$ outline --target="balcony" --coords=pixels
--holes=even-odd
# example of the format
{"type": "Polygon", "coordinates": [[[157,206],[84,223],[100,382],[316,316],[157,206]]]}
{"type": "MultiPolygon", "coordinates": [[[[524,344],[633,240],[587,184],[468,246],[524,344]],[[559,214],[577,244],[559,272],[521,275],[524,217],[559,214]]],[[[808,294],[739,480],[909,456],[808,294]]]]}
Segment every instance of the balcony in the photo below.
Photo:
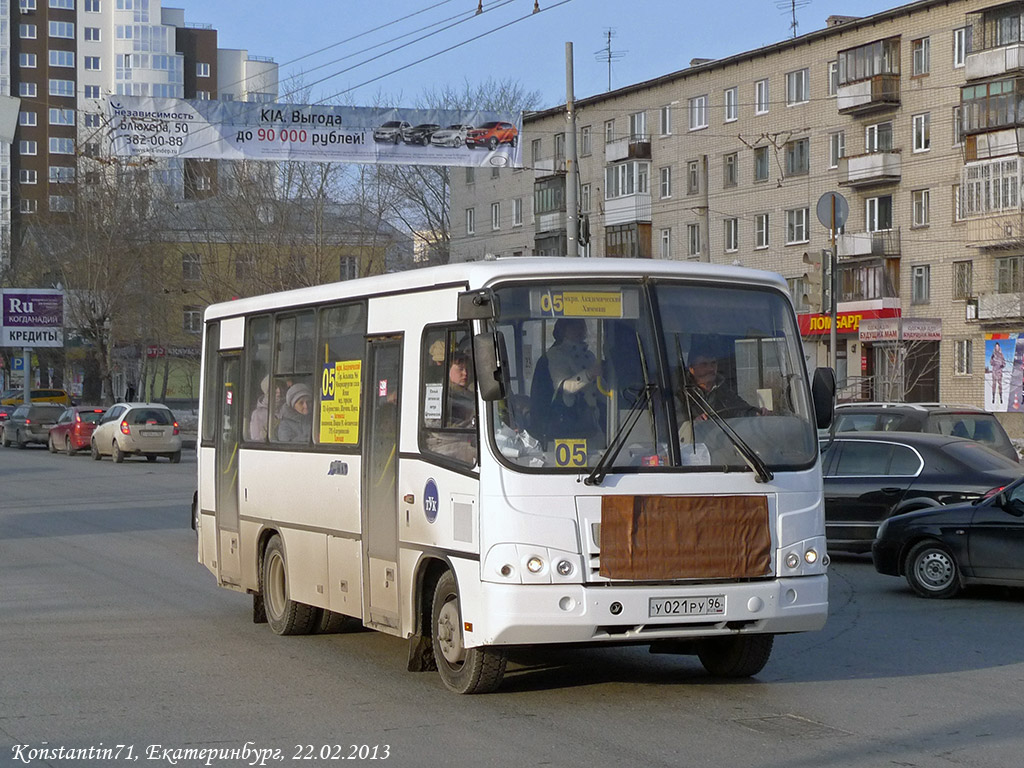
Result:
{"type": "Polygon", "coordinates": [[[610,163],[633,158],[640,159],[651,159],[651,143],[649,134],[636,134],[608,142],[605,148],[606,162],[610,163]]]}
{"type": "Polygon", "coordinates": [[[837,88],[837,106],[839,114],[848,115],[861,115],[876,111],[898,107],[900,103],[900,76],[896,74],[879,74],[863,80],[841,85],[837,88]]]}
{"type": "Polygon", "coordinates": [[[869,256],[878,256],[899,257],[901,248],[900,235],[900,229],[895,229],[877,232],[864,232],[843,234],[836,237],[837,256],[841,259],[869,256]]]}
{"type": "Polygon", "coordinates": [[[626,195],[604,201],[604,226],[612,226],[640,222],[651,222],[651,196],[649,192],[638,194],[626,195]]]}
{"type": "Polygon", "coordinates": [[[895,183],[901,180],[901,154],[897,151],[886,152],[875,152],[842,158],[840,162],[840,173],[846,176],[845,181],[840,181],[840,185],[854,187],[866,187],[878,184],[895,183]]]}
{"type": "Polygon", "coordinates": [[[977,320],[982,321],[996,321],[1009,320],[1018,321],[1024,318],[1024,293],[983,293],[978,296],[978,309],[977,320]]]}
{"type": "Polygon", "coordinates": [[[534,220],[535,233],[542,233],[564,231],[566,227],[567,215],[565,210],[560,210],[534,214],[534,220]]]}
{"type": "Polygon", "coordinates": [[[981,249],[999,249],[1024,246],[1024,211],[1018,210],[998,214],[968,218],[966,241],[968,246],[981,249]]]}

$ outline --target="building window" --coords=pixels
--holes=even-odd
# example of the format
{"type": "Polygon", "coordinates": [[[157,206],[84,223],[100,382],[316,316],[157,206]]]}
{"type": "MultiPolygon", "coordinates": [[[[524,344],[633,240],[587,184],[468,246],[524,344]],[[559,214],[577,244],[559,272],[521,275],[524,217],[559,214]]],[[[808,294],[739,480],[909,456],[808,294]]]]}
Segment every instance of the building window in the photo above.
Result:
{"type": "Polygon", "coordinates": [[[33,82],[21,82],[19,85],[19,96],[24,97],[32,98],[37,96],[37,84],[33,82]]]}
{"type": "Polygon", "coordinates": [[[612,199],[637,194],[649,194],[649,163],[632,161],[607,167],[605,173],[605,199],[612,199]]]}
{"type": "Polygon", "coordinates": [[[187,333],[197,334],[201,332],[202,328],[202,313],[199,307],[193,306],[187,306],[183,308],[183,330],[187,333]]]}
{"type": "Polygon", "coordinates": [[[49,88],[49,94],[53,96],[74,97],[75,93],[75,82],[70,80],[50,79],[48,84],[49,88]]]}
{"type": "Polygon", "coordinates": [[[182,279],[185,281],[197,281],[201,279],[201,255],[198,253],[186,253],[182,255],[182,279]]]}
{"type": "Polygon", "coordinates": [[[75,0],[49,0],[49,7],[55,9],[75,10],[75,0]]]}
{"type": "Polygon", "coordinates": [[[663,199],[672,197],[672,171],[671,166],[666,166],[659,169],[660,189],[660,197],[663,199]]]}
{"type": "Polygon", "coordinates": [[[70,138],[49,137],[49,152],[52,154],[75,154],[74,139],[70,138]]]}
{"type": "Polygon", "coordinates": [[[37,9],[36,0],[19,0],[19,7],[22,13],[34,11],[37,9]]]}
{"type": "Polygon", "coordinates": [[[755,249],[761,249],[766,248],[770,245],[769,230],[769,213],[755,214],[755,249]]]}
{"type": "Polygon", "coordinates": [[[21,155],[32,156],[37,155],[37,142],[33,140],[21,140],[19,143],[19,154],[21,155]]]}
{"type": "Polygon", "coordinates": [[[893,147],[892,140],[892,121],[886,121],[886,122],[870,125],[865,128],[865,149],[867,153],[882,152],[891,152],[893,147]]]}
{"type": "Polygon", "coordinates": [[[71,109],[49,108],[49,124],[54,125],[74,125],[75,121],[75,111],[71,109]]]}
{"type": "Polygon", "coordinates": [[[637,223],[632,224],[605,226],[605,256],[609,258],[651,258],[651,234],[649,228],[642,234],[637,223]]]}
{"type": "Polygon", "coordinates": [[[661,107],[660,112],[659,129],[660,135],[664,136],[671,135],[672,131],[672,105],[668,105],[661,107]]]}
{"type": "Polygon", "coordinates": [[[101,32],[100,28],[90,27],[84,27],[84,38],[86,42],[101,42],[101,32]]]}
{"type": "Polygon", "coordinates": [[[604,130],[605,142],[609,143],[615,140],[615,120],[613,119],[604,122],[604,130]]]}
{"type": "Polygon", "coordinates": [[[962,108],[959,104],[953,107],[953,146],[956,147],[962,146],[964,140],[964,136],[962,126],[962,108]]]}
{"type": "Polygon", "coordinates": [[[913,116],[913,152],[919,152],[929,151],[930,147],[930,112],[913,116]]]}
{"type": "Polygon", "coordinates": [[[688,248],[688,256],[693,257],[699,257],[701,253],[701,237],[699,224],[687,224],[688,248]]]}
{"type": "Polygon", "coordinates": [[[764,79],[755,82],[755,114],[759,115],[769,112],[769,79],[764,79]]]}
{"type": "Polygon", "coordinates": [[[912,41],[912,76],[920,76],[927,75],[930,70],[930,38],[924,38],[912,41]]]}
{"type": "Polygon", "coordinates": [[[491,168],[491,179],[500,179],[500,169],[497,165],[491,168]]]}
{"type": "Polygon", "coordinates": [[[531,141],[531,160],[534,166],[538,166],[542,156],[542,139],[535,139],[531,141]]]}
{"type": "Polygon", "coordinates": [[[770,157],[768,147],[754,147],[754,156],[755,182],[760,181],[766,181],[769,177],[769,167],[770,157]]]}
{"type": "Polygon", "coordinates": [[[929,224],[930,215],[929,211],[930,205],[930,192],[928,189],[912,191],[913,227],[923,227],[929,224]]]}
{"type": "Polygon", "coordinates": [[[635,142],[648,141],[648,137],[646,127],[646,112],[631,113],[629,117],[630,129],[630,141],[635,142]]]}
{"type": "Polygon", "coordinates": [[[866,199],[866,212],[867,230],[870,232],[884,231],[892,229],[892,195],[886,195],[866,199]]]}
{"type": "Polygon", "coordinates": [[[87,12],[99,13],[101,11],[100,0],[84,0],[84,10],[87,12]]]}
{"type": "Polygon", "coordinates": [[[522,226],[523,222],[523,198],[515,198],[513,201],[513,227],[522,226]]]}
{"type": "Polygon", "coordinates": [[[838,90],[838,61],[830,61],[828,64],[828,73],[827,96],[832,97],[836,97],[838,90]]]}
{"type": "Polygon", "coordinates": [[[591,126],[583,126],[580,130],[580,155],[585,156],[592,154],[592,133],[591,126]]]}
{"type": "Polygon", "coordinates": [[[37,56],[33,53],[19,53],[19,66],[23,68],[37,68],[37,56]]]}
{"type": "Polygon", "coordinates": [[[691,131],[705,128],[708,126],[707,109],[707,95],[703,95],[689,99],[689,128],[691,131]]]}
{"type": "Polygon", "coordinates": [[[37,28],[35,24],[19,24],[19,37],[22,39],[37,39],[37,28]]]}
{"type": "Polygon", "coordinates": [[[661,259],[668,260],[672,258],[672,252],[671,248],[672,244],[671,239],[671,228],[665,228],[660,230],[660,252],[659,254],[661,259]]]}
{"type": "Polygon", "coordinates": [[[972,356],[973,352],[972,339],[968,338],[954,339],[954,375],[969,375],[973,373],[972,362],[972,356]]]}
{"type": "Polygon", "coordinates": [[[1009,256],[995,259],[995,287],[996,293],[1017,293],[1024,292],[1024,256],[1009,256]]]}
{"type": "Polygon", "coordinates": [[[467,235],[475,235],[475,208],[468,208],[465,215],[466,223],[466,231],[467,235]]]}
{"type": "Polygon", "coordinates": [[[84,69],[90,71],[99,71],[101,67],[100,57],[96,56],[84,56],[84,69]]]}
{"type": "Polygon", "coordinates": [[[738,153],[733,152],[725,155],[723,158],[723,187],[735,187],[738,183],[738,153]]]}
{"type": "Polygon", "coordinates": [[[830,134],[829,145],[829,168],[837,168],[839,165],[839,160],[845,156],[845,131],[835,132],[830,134]]]}
{"type": "Polygon", "coordinates": [[[912,267],[912,304],[926,304],[930,302],[930,265],[917,265],[912,267]]]}
{"type": "Polygon", "coordinates": [[[960,68],[965,66],[967,52],[969,47],[970,31],[970,27],[962,27],[953,30],[953,64],[954,68],[960,68]]]}
{"type": "Polygon", "coordinates": [[[786,210],[786,245],[808,242],[808,230],[809,208],[786,210]]]}
{"type": "Polygon", "coordinates": [[[210,91],[204,90],[197,90],[195,93],[195,100],[211,100],[212,94],[210,91]]]}
{"type": "Polygon", "coordinates": [[[349,256],[341,258],[339,266],[340,270],[340,280],[358,279],[359,275],[359,261],[358,257],[349,256]]]}
{"type": "Polygon", "coordinates": [[[501,226],[500,201],[492,203],[490,208],[491,212],[491,228],[493,231],[500,230],[501,226]]]}
{"type": "Polygon", "coordinates": [[[564,169],[565,159],[566,155],[565,150],[565,133],[559,133],[554,135],[554,158],[556,169],[564,169]]]}
{"type": "Polygon", "coordinates": [[[62,67],[73,68],[75,65],[75,57],[74,52],[61,50],[49,50],[49,63],[51,67],[62,67]]]}
{"type": "Polygon", "coordinates": [[[879,40],[853,48],[840,51],[838,60],[839,68],[839,86],[870,79],[878,75],[900,74],[900,37],[892,37],[883,40],[879,40]]]}
{"type": "Polygon", "coordinates": [[[534,213],[538,215],[554,212],[566,212],[565,191],[565,182],[564,177],[549,177],[538,181],[534,184],[534,213]]]}
{"type": "Polygon", "coordinates": [[[37,112],[21,111],[19,114],[19,125],[22,126],[28,127],[37,125],[37,112]]]}
{"type": "Polygon", "coordinates": [[[84,97],[91,99],[100,99],[100,86],[96,85],[84,85],[84,97]]]}
{"type": "Polygon", "coordinates": [[[953,263],[953,284],[952,289],[953,293],[952,298],[955,300],[964,300],[973,297],[973,261],[958,261],[953,263]]]}
{"type": "Polygon", "coordinates": [[[809,139],[806,138],[788,142],[785,144],[785,160],[786,176],[803,175],[809,173],[809,139]]]}
{"type": "Polygon", "coordinates": [[[196,77],[201,77],[206,78],[210,77],[210,73],[211,71],[209,63],[201,62],[196,62],[196,77]]]}
{"type": "Polygon", "coordinates": [[[738,91],[737,87],[732,87],[724,90],[724,122],[732,122],[738,120],[738,91]]]}
{"type": "Polygon", "coordinates": [[[74,211],[74,198],[69,196],[53,195],[48,196],[48,209],[53,212],[69,213],[74,211]]]}
{"type": "Polygon", "coordinates": [[[54,38],[75,39],[75,26],[73,22],[55,21],[49,21],[49,36],[54,38]]]}
{"type": "Polygon", "coordinates": [[[810,310],[808,298],[808,287],[807,280],[802,276],[800,277],[786,278],[787,286],[797,312],[806,312],[810,310]]]}
{"type": "Polygon", "coordinates": [[[726,253],[730,253],[738,251],[738,218],[728,218],[724,220],[724,244],[726,253]]]}
{"type": "Polygon", "coordinates": [[[470,184],[475,183],[475,167],[469,166],[465,168],[465,180],[466,184],[470,184]]]}
{"type": "Polygon", "coordinates": [[[33,169],[21,169],[19,172],[19,182],[22,184],[36,184],[38,176],[37,171],[33,169]]]}
{"type": "Polygon", "coordinates": [[[810,98],[809,93],[809,69],[805,68],[797,71],[786,73],[786,92],[787,106],[791,106],[808,102],[810,98]]]}
{"type": "Polygon", "coordinates": [[[83,121],[86,128],[97,128],[101,127],[102,121],[101,115],[97,113],[88,113],[84,115],[83,121]]]}
{"type": "Polygon", "coordinates": [[[694,160],[687,163],[687,194],[690,195],[698,194],[700,191],[700,170],[699,161],[694,160]]]}
{"type": "Polygon", "coordinates": [[[38,209],[38,201],[34,199],[29,199],[21,198],[19,205],[19,211],[23,214],[27,214],[36,213],[38,209]]]}
{"type": "Polygon", "coordinates": [[[579,203],[580,201],[580,209],[581,213],[591,213],[591,202],[592,198],[591,183],[581,185],[579,203]]]}

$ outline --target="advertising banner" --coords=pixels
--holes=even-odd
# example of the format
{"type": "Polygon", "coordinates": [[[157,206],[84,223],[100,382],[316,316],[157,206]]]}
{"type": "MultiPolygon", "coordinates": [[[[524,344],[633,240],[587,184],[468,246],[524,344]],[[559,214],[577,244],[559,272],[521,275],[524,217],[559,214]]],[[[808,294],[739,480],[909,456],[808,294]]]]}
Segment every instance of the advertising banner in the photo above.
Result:
{"type": "Polygon", "coordinates": [[[64,296],[62,291],[51,289],[2,289],[2,314],[0,314],[0,346],[27,347],[62,347],[64,343],[63,327],[64,317],[63,306],[64,296]]]}
{"type": "Polygon", "coordinates": [[[989,411],[1016,412],[1024,412],[1024,333],[996,333],[985,335],[984,408],[989,411]]]}
{"type": "Polygon", "coordinates": [[[157,157],[205,159],[407,164],[417,165],[522,167],[521,153],[522,114],[475,111],[364,108],[335,106],[111,96],[107,102],[110,154],[123,157],[157,157]]]}

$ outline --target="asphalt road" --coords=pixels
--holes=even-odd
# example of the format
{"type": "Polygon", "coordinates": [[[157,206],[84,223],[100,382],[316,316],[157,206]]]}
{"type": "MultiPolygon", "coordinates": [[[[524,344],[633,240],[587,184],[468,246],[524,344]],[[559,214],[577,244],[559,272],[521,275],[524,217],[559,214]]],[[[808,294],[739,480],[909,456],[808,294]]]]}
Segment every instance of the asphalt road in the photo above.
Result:
{"type": "Polygon", "coordinates": [[[952,602],[914,598],[903,581],[877,575],[865,558],[836,559],[831,570],[831,617],[823,632],[777,638],[773,657],[762,674],[749,681],[726,683],[708,678],[695,658],[650,655],[644,648],[548,649],[517,653],[499,693],[463,698],[446,692],[435,673],[407,673],[405,642],[372,632],[283,638],[252,622],[249,598],[216,587],[213,577],[197,562],[188,512],[196,465],[191,454],[178,465],[130,460],[123,463],[0,448],[0,765],[107,766],[133,762],[149,766],[326,764],[330,763],[484,767],[753,766],[779,768],[830,766],[1019,766],[1024,758],[1024,642],[1024,592],[978,589],[952,602]],[[236,758],[193,759],[184,750],[237,750],[236,758]],[[69,761],[60,749],[88,750],[69,761]]]}

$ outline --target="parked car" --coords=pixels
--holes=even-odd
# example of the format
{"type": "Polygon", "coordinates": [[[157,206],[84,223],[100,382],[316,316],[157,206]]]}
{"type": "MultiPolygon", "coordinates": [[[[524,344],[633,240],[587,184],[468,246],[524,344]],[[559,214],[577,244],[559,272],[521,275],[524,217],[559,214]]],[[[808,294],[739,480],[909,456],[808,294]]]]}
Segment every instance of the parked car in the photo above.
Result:
{"type": "Polygon", "coordinates": [[[13,442],[21,449],[32,443],[47,444],[49,437],[49,428],[55,423],[66,408],[54,403],[31,403],[17,406],[8,419],[3,422],[1,444],[5,447],[9,447],[13,442]]]}
{"type": "Polygon", "coordinates": [[[436,124],[419,124],[402,132],[402,140],[408,144],[419,144],[426,146],[431,143],[431,138],[434,132],[440,129],[440,126],[436,124]]]}
{"type": "Polygon", "coordinates": [[[387,121],[373,132],[373,137],[376,142],[389,142],[397,145],[402,138],[403,132],[412,128],[412,126],[408,121],[387,121]]]}
{"type": "Polygon", "coordinates": [[[48,448],[52,454],[62,450],[69,456],[90,446],[91,436],[96,426],[104,412],[103,408],[91,406],[72,406],[65,409],[55,424],[49,429],[48,448]]]}
{"type": "Polygon", "coordinates": [[[837,406],[835,413],[835,429],[836,433],[852,431],[884,431],[925,432],[965,437],[982,443],[1013,460],[1018,461],[1018,455],[1008,436],[994,414],[974,407],[949,405],[938,403],[849,403],[837,406]]]}
{"type": "MultiPolygon", "coordinates": [[[[32,389],[30,393],[30,401],[35,402],[47,402],[70,406],[72,402],[71,398],[67,392],[61,389],[32,389]]],[[[4,390],[0,396],[0,405],[16,405],[23,404],[24,390],[19,388],[4,390]]]]}
{"type": "Polygon", "coordinates": [[[475,129],[472,125],[466,124],[452,124],[432,134],[430,141],[433,146],[438,146],[459,148],[465,143],[468,132],[475,129]]]}
{"type": "Polygon", "coordinates": [[[127,455],[145,456],[148,461],[155,461],[158,456],[165,456],[173,463],[179,463],[181,455],[181,441],[179,425],[170,409],[165,405],[153,403],[119,403],[112,406],[103,414],[90,439],[91,454],[95,460],[99,460],[105,455],[111,455],[115,463],[121,463],[127,455]]]}
{"type": "Polygon", "coordinates": [[[12,405],[0,405],[0,425],[4,421],[8,419],[12,412],[15,410],[16,406],[12,405]]]}
{"type": "Polygon", "coordinates": [[[974,441],[956,437],[924,433],[859,432],[839,434],[833,442],[823,444],[823,469],[826,533],[830,549],[868,552],[879,524],[893,516],[917,510],[967,502],[993,495],[1022,476],[1022,466],[974,441]]]}
{"type": "Polygon", "coordinates": [[[483,146],[492,151],[496,149],[501,144],[509,144],[515,148],[518,141],[518,129],[510,123],[504,122],[489,122],[483,124],[479,127],[468,131],[465,140],[466,145],[470,147],[483,146]]]}
{"type": "Polygon", "coordinates": [[[886,575],[904,576],[916,595],[932,598],[949,598],[959,593],[965,586],[973,584],[992,584],[1024,586],[1024,480],[1019,480],[998,493],[976,502],[925,510],[892,518],[882,523],[872,548],[873,563],[878,572],[886,575]]]}

